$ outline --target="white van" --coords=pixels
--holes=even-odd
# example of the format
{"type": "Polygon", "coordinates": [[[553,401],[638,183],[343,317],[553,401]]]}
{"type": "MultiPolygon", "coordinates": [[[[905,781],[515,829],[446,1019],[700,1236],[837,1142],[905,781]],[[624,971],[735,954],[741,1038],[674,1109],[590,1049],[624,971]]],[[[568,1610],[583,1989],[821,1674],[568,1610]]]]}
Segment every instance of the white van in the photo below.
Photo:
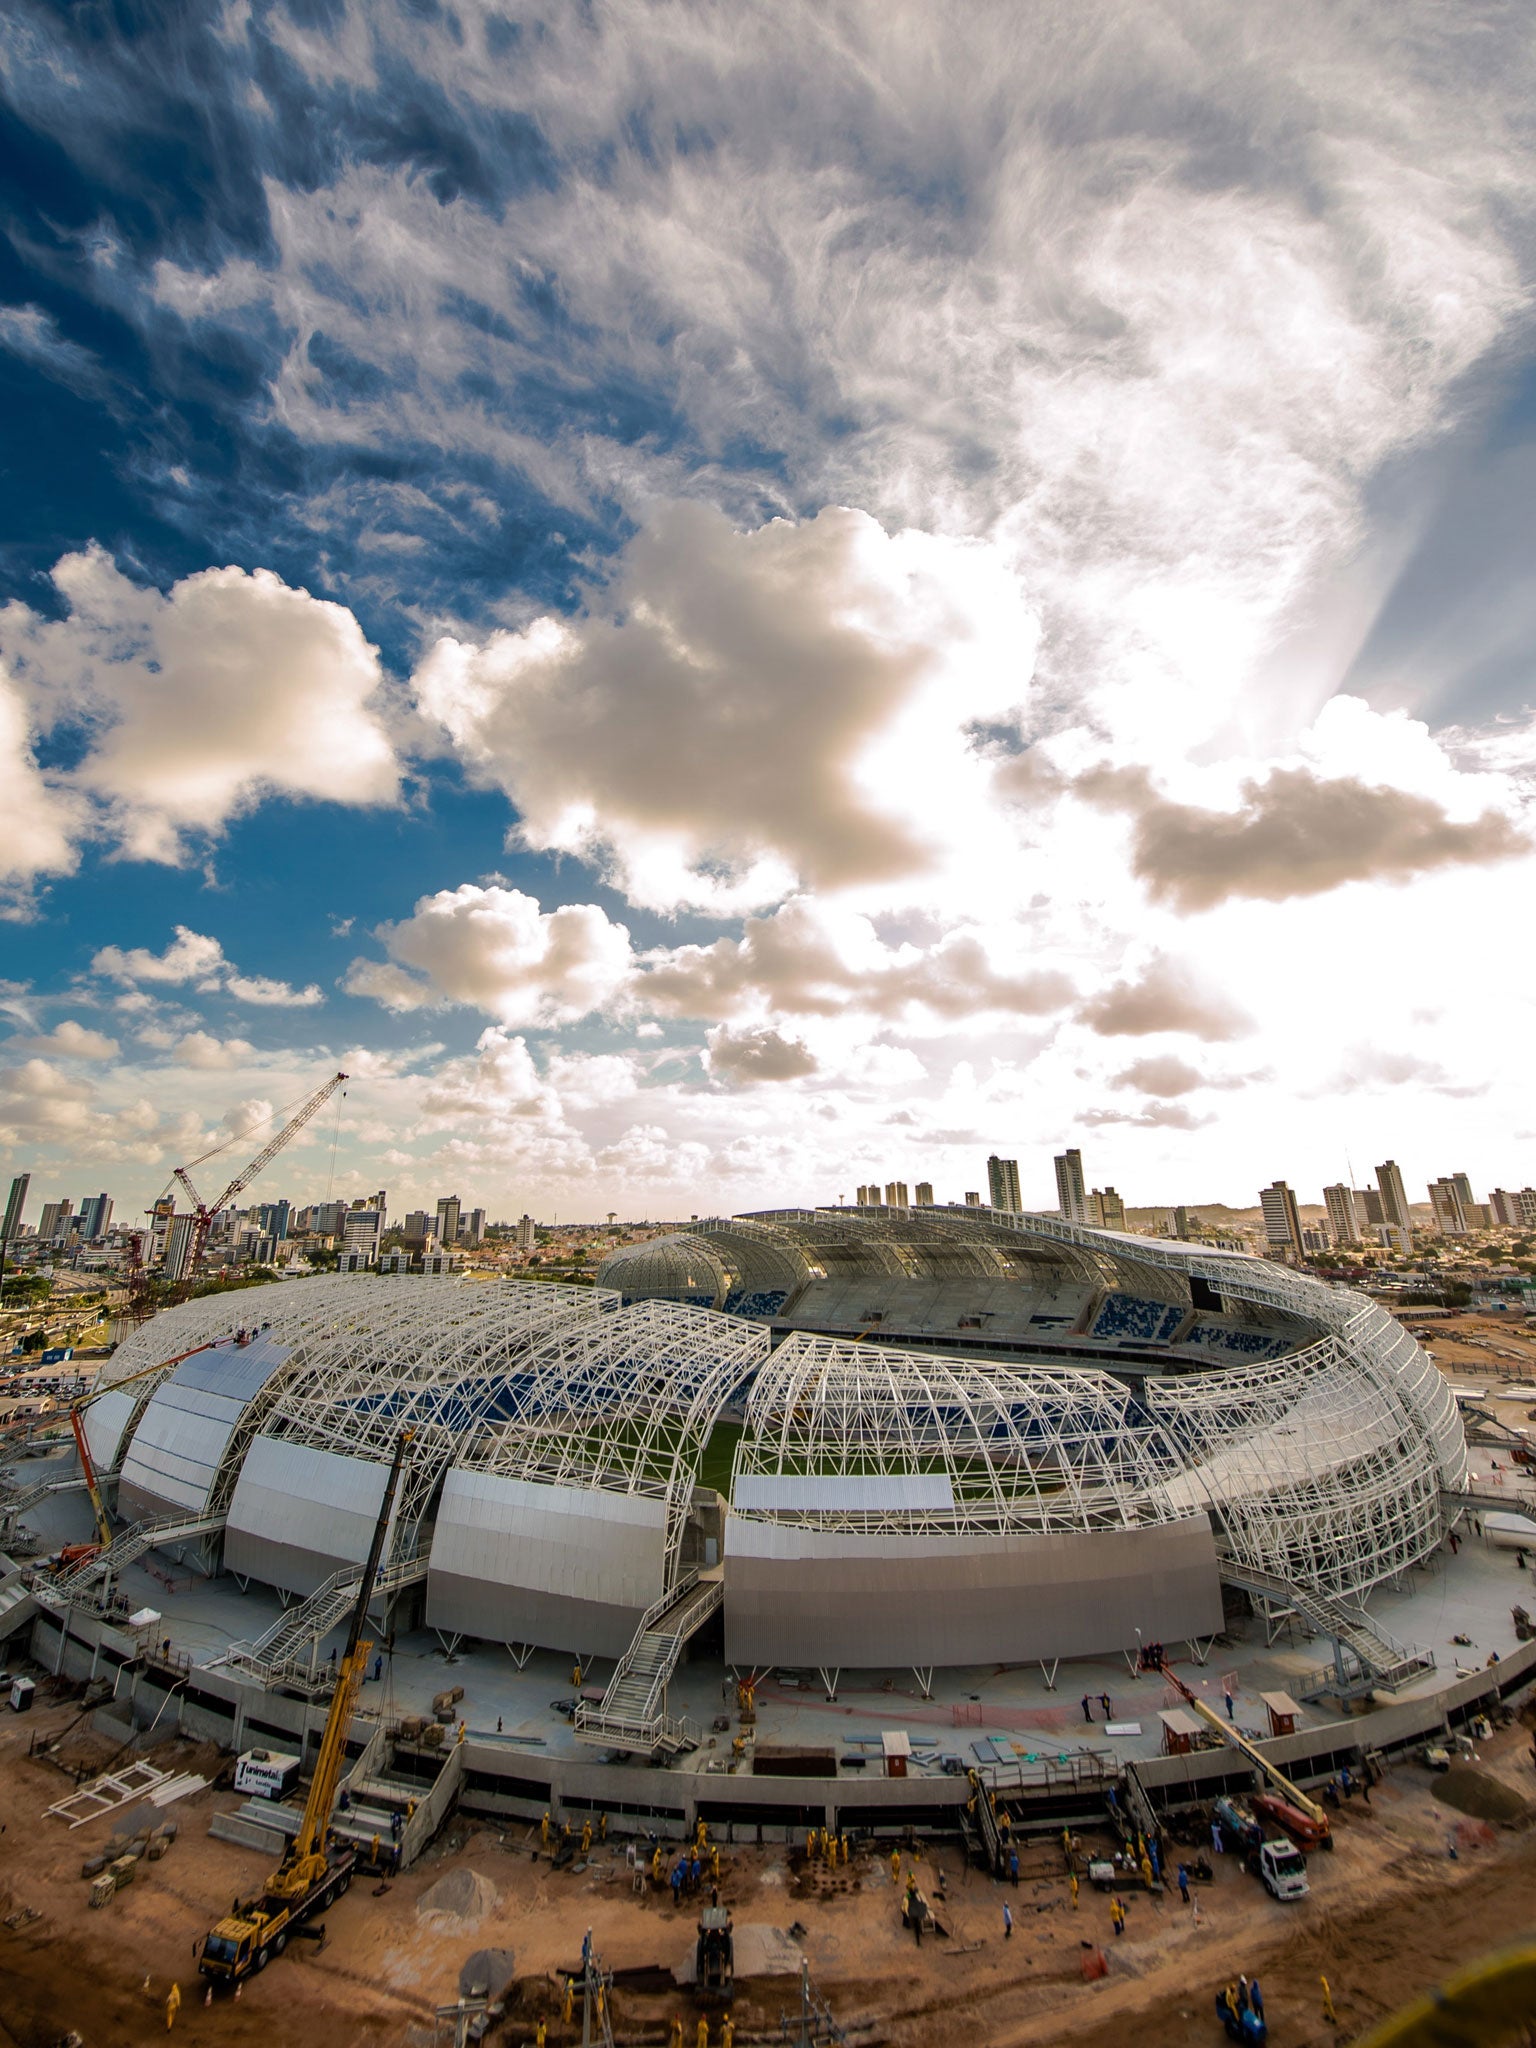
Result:
{"type": "Polygon", "coordinates": [[[276,1800],[283,1799],[298,1781],[301,1761],[299,1756],[275,1752],[264,1749],[252,1749],[242,1754],[237,1762],[234,1783],[236,1793],[276,1800]]]}

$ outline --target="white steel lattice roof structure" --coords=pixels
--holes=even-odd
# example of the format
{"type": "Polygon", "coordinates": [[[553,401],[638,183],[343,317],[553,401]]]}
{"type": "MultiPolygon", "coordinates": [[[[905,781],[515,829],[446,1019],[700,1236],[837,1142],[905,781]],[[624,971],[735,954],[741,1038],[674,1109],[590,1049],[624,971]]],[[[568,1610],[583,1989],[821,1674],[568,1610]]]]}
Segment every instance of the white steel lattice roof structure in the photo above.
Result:
{"type": "Polygon", "coordinates": [[[675,1561],[703,1449],[723,1408],[742,1392],[769,1354],[769,1334],[761,1325],[661,1302],[642,1302],[608,1316],[569,1320],[532,1349],[525,1362],[525,1385],[512,1413],[477,1432],[459,1462],[462,1467],[541,1485],[653,1498],[665,1503],[669,1572],[675,1561]]]}
{"type": "Polygon", "coordinates": [[[710,1222],[610,1257],[598,1276],[630,1298],[678,1273],[720,1272],[724,1302],[788,1331],[752,1390],[732,1491],[733,1517],[779,1526],[885,1535],[1146,1528],[1208,1513],[1221,1547],[1242,1563],[1323,1591],[1358,1595],[1426,1558],[1446,1532],[1442,1495],[1464,1485],[1467,1449],[1448,1386],[1411,1336],[1368,1298],[1267,1261],[1204,1247],[1089,1230],[1048,1217],[969,1209],[783,1211],[710,1222]]]}
{"type": "Polygon", "coordinates": [[[414,1433],[390,1554],[425,1562],[427,1621],[444,1632],[617,1655],[642,1615],[718,1565],[728,1656],[738,1662],[962,1663],[1096,1653],[1143,1629],[1171,1640],[1221,1627],[1221,1571],[1355,1598],[1428,1558],[1448,1527],[1445,1498],[1465,1485],[1466,1445],[1450,1389],[1412,1337],[1369,1299],[1259,1259],[982,1210],[805,1211],[710,1221],[611,1257],[596,1288],[414,1277],[324,1276],[186,1304],[155,1319],[120,1348],[86,1420],[99,1464],[122,1467],[125,1513],[192,1498],[221,1523],[227,1569],[305,1595],[364,1556],[397,1432],[414,1433]],[[740,1430],[726,1502],[698,1480],[721,1469],[722,1422],[740,1430]],[[178,1356],[222,1339],[178,1375],[178,1356]]]}
{"type": "Polygon", "coordinates": [[[735,1467],[731,1499],[736,1512],[881,1532],[964,1534],[1135,1527],[1171,1517],[1163,1482],[1178,1470],[1171,1444],[1134,1412],[1131,1391],[1106,1373],[1068,1367],[1053,1371],[879,1348],[870,1344],[796,1334],[779,1346],[752,1389],[735,1467]]]}

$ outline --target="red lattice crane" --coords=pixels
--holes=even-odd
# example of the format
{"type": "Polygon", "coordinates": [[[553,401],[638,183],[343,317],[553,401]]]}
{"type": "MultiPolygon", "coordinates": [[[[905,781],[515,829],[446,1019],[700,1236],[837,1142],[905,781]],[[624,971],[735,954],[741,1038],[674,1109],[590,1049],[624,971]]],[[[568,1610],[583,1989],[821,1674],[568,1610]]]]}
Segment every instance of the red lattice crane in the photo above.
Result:
{"type": "Polygon", "coordinates": [[[191,1181],[187,1167],[177,1166],[173,1174],[192,1204],[193,1232],[183,1278],[189,1283],[201,1265],[213,1217],[228,1205],[271,1161],[349,1078],[345,1072],[338,1072],[313,1094],[267,1143],[241,1172],[232,1179],[211,1205],[205,1204],[191,1181]]]}

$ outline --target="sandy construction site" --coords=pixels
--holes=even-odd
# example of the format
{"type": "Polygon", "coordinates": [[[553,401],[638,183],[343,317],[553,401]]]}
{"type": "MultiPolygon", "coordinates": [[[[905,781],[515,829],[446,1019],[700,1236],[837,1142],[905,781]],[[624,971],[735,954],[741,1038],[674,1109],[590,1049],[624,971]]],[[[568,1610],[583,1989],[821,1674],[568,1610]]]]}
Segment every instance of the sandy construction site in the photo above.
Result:
{"type": "MultiPolygon", "coordinates": [[[[917,1844],[893,1885],[889,1844],[859,1846],[834,1870],[797,1849],[726,1849],[720,1890],[736,1921],[740,1975],[733,2009],[736,2041],[775,2040],[799,2001],[799,1958],[850,2043],[935,2048],[964,2043],[1207,2043],[1219,2038],[1210,2003],[1216,1988],[1240,1970],[1260,1976],[1277,2045],[1347,2041],[1382,2013],[1469,1959],[1536,1927],[1536,1786],[1528,1712],[1445,1778],[1406,1763],[1339,1814],[1337,1852],[1310,1859],[1311,1897],[1290,1907],[1273,1902],[1232,1856],[1218,1859],[1187,1909],[1176,1893],[1127,1895],[1128,1927],[1116,1938],[1107,1899],[1084,1885],[1073,1904],[1058,1837],[1028,1843],[1017,1888],[967,1868],[957,1841],[917,1844]],[[917,1944],[901,1927],[899,1898],[914,1869],[946,1932],[917,1944]],[[1324,2018],[1323,1975],[1338,2019],[1324,2018]]],[[[542,2016],[551,2047],[580,2039],[579,2020],[561,2022],[561,1971],[576,1967],[586,1929],[614,1978],[613,2023],[619,2042],[666,2042],[679,2015],[691,2048],[701,2010],[717,2042],[722,2008],[698,2005],[683,1985],[698,1903],[636,1888],[623,1839],[600,1844],[584,1868],[557,1872],[538,1850],[538,1829],[453,1818],[418,1866],[382,1890],[362,1880],[329,1913],[324,1945],[299,1943],[234,1998],[204,2006],[193,1953],[208,1924],[263,1874],[266,1858],[208,1837],[210,1813],[237,1800],[213,1788],[177,1802],[178,1841],[101,1911],[90,1909],[81,1863],[146,1824],[141,1808],[72,1828],[45,1811],[72,1787],[63,1766],[106,1763],[108,1746],[81,1721],[49,1759],[27,1752],[71,1727],[80,1707],[40,1696],[37,1712],[0,1723],[0,2044],[50,2048],[72,2033],[88,2048],[163,2038],[168,1990],[181,1985],[175,2036],[193,2043],[285,2042],[295,2048],[432,2043],[435,2010],[457,1998],[462,1965],[481,1949],[510,1953],[511,1992],[491,2042],[530,2042],[542,2016]]],[[[155,1762],[214,1776],[223,1762],[215,1748],[178,1742],[157,1749],[155,1762]]]]}

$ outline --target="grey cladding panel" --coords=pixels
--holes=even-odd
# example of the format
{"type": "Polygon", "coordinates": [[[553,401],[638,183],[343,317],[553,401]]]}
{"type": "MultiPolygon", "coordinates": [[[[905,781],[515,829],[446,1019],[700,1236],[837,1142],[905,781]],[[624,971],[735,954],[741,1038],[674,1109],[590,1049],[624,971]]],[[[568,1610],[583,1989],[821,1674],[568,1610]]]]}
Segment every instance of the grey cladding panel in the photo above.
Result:
{"type": "Polygon", "coordinates": [[[640,1616],[663,1591],[665,1506],[661,1500],[565,1486],[550,1486],[484,1471],[454,1469],[446,1479],[431,1553],[426,1616],[429,1626],[486,1640],[529,1642],[560,1649],[617,1657],[627,1645],[640,1616]]]}
{"type": "Polygon", "coordinates": [[[226,1569],[305,1596],[343,1566],[365,1563],[388,1475],[387,1465],[259,1435],[250,1444],[233,1496],[225,1537],[224,1557],[226,1569]]]}
{"type": "Polygon", "coordinates": [[[228,1445],[249,1403],[288,1356],[288,1349],[265,1339],[240,1347],[232,1343],[205,1350],[184,1361],[151,1397],[123,1463],[118,1509],[127,1520],[142,1520],[184,1510],[199,1512],[207,1506],[228,1445]]]}
{"type": "Polygon", "coordinates": [[[1203,1516],[1141,1530],[1020,1536],[943,1538],[823,1532],[731,1516],[727,1518],[725,1566],[726,1659],[740,1664],[791,1663],[867,1668],[1025,1661],[1116,1652],[1133,1644],[1137,1627],[1148,1641],[1214,1633],[1222,1626],[1222,1603],[1210,1522],[1203,1516]]]}

